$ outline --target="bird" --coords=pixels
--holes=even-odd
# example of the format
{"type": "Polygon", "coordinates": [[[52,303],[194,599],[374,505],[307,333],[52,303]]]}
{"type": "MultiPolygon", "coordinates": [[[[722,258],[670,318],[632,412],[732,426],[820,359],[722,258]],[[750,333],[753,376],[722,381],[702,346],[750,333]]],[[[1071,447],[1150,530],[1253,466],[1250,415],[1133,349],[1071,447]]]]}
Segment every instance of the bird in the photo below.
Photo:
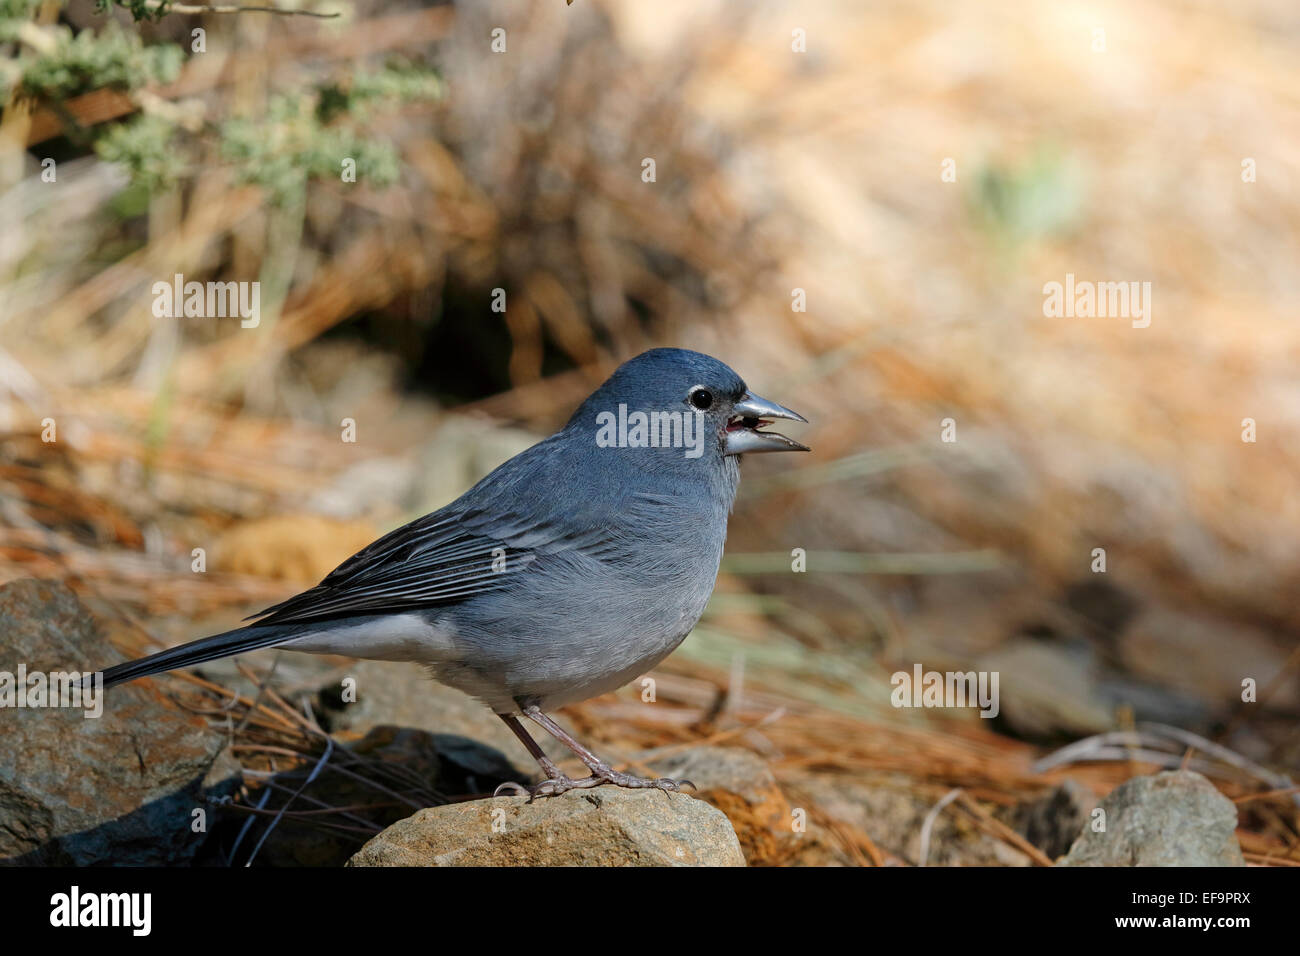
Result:
{"type": "Polygon", "coordinates": [[[384,535],[339,565],[317,585],[244,620],[253,623],[105,669],[102,681],[108,686],[261,648],[423,664],[431,678],[481,699],[503,720],[542,769],[541,783],[515,789],[532,799],[602,785],[675,791],[690,781],[642,777],[616,770],[555,722],[548,712],[616,689],[649,671],[672,652],[696,625],[715,586],[744,455],[811,449],[779,433],[762,430],[776,419],[807,423],[802,415],[755,394],[727,364],[706,354],[679,348],[653,348],[626,361],[580,405],[562,429],[503,463],[453,502],[384,535]],[[567,746],[591,775],[576,779],[560,771],[520,720],[526,718],[567,746]]]}

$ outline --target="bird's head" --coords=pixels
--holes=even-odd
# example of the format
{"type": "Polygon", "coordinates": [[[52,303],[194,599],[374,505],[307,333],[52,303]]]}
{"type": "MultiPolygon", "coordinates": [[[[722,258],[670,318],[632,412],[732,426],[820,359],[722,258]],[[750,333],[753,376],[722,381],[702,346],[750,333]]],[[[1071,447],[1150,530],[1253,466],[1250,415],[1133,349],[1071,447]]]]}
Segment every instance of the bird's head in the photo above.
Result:
{"type": "Polygon", "coordinates": [[[751,392],[741,378],[723,362],[702,353],[674,348],[660,348],[647,351],[624,363],[575,413],[567,428],[589,429],[600,447],[678,449],[687,459],[707,454],[722,457],[773,451],[809,451],[805,446],[781,434],[761,430],[775,419],[807,422],[801,415],[751,392]]]}

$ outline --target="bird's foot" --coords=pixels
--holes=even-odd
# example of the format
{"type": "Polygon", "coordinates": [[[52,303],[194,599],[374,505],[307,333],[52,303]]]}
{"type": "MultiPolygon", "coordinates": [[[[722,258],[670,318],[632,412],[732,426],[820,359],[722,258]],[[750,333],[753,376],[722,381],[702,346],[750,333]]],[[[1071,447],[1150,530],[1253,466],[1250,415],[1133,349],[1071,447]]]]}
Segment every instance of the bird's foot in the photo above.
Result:
{"type": "Polygon", "coordinates": [[[659,789],[668,792],[679,792],[683,786],[689,786],[692,790],[697,789],[693,782],[685,779],[679,780],[668,778],[646,778],[614,770],[606,765],[594,768],[592,779],[596,779],[603,783],[608,783],[616,786],[633,789],[659,789]]]}
{"type": "Polygon", "coordinates": [[[530,803],[537,798],[555,796],[574,789],[586,789],[608,784],[631,789],[658,789],[668,792],[679,792],[684,785],[697,789],[692,781],[667,778],[645,778],[614,770],[607,766],[597,767],[591,776],[575,780],[561,773],[533,785],[526,786],[513,782],[502,783],[494,792],[494,796],[500,796],[504,792],[511,792],[515,795],[528,797],[530,803]]]}
{"type": "Polygon", "coordinates": [[[494,792],[494,796],[501,796],[504,790],[518,796],[527,796],[530,803],[537,798],[555,796],[573,789],[586,789],[607,782],[594,776],[575,780],[562,773],[532,785],[526,786],[513,782],[502,783],[494,792]]]}

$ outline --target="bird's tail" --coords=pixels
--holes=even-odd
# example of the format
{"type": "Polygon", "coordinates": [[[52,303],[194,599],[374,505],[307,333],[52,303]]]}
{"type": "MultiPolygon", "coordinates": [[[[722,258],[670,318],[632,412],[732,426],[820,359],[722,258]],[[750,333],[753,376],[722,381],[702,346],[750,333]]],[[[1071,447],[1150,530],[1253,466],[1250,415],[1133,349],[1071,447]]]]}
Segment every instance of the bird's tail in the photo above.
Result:
{"type": "Polygon", "coordinates": [[[262,626],[252,625],[211,636],[138,659],[115,665],[103,671],[103,681],[105,687],[164,672],[283,643],[301,634],[301,628],[290,626],[262,626]]]}

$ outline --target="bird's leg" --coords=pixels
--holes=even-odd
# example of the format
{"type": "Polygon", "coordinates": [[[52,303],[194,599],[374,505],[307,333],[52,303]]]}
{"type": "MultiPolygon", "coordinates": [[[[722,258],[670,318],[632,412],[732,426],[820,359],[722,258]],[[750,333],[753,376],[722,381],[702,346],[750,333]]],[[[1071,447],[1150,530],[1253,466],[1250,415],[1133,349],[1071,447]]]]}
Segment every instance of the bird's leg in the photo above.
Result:
{"type": "Polygon", "coordinates": [[[539,764],[548,779],[557,779],[564,776],[557,766],[549,758],[513,714],[497,714],[512,731],[539,764]]]}
{"type": "Polygon", "coordinates": [[[588,787],[608,783],[627,788],[653,788],[669,791],[678,791],[682,785],[696,786],[690,781],[665,778],[645,778],[617,771],[584,746],[535,705],[522,707],[523,715],[532,720],[573,751],[592,772],[592,776],[578,781],[570,781],[573,787],[588,787]]]}
{"type": "Polygon", "coordinates": [[[564,774],[558,767],[544,752],[513,714],[498,714],[539,764],[548,779],[539,784],[526,788],[512,782],[503,783],[497,789],[493,796],[499,795],[504,790],[513,788],[517,793],[528,793],[531,802],[534,797],[556,795],[571,789],[594,786],[603,781],[590,778],[593,782],[575,781],[564,774]]]}

